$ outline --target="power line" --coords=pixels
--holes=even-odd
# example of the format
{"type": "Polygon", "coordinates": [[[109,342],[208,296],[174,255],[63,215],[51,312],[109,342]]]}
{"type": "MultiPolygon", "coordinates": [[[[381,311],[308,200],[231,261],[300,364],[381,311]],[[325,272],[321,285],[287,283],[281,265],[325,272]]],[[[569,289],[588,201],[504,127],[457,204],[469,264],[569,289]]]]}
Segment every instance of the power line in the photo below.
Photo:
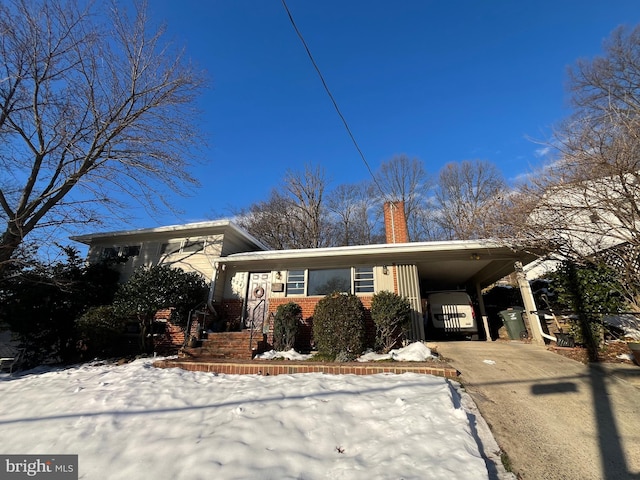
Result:
{"type": "Polygon", "coordinates": [[[301,41],[310,60],[318,74],[324,88],[329,97],[347,132],[359,154],[374,182],[384,197],[387,197],[384,191],[381,187],[371,169],[350,128],[345,118],[338,107],[337,103],[330,90],[302,35],[295,22],[285,0],[281,0],[284,8],[297,35],[301,41]]]}

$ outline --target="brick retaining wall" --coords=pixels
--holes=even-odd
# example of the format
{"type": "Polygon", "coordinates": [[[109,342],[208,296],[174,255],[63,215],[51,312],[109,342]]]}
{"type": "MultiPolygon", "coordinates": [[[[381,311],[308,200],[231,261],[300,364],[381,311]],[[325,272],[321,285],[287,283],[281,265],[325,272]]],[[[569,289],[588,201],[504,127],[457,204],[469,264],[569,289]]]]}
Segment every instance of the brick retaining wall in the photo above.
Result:
{"type": "Polygon", "coordinates": [[[401,374],[406,373],[428,374],[448,378],[456,378],[460,373],[454,368],[446,364],[421,363],[417,364],[406,363],[390,363],[386,362],[382,364],[364,363],[324,363],[280,361],[241,362],[217,361],[207,361],[201,360],[193,361],[176,359],[178,360],[161,360],[154,362],[154,366],[160,368],[181,368],[186,370],[224,374],[246,374],[269,375],[309,373],[342,374],[369,375],[383,373],[401,374]]]}

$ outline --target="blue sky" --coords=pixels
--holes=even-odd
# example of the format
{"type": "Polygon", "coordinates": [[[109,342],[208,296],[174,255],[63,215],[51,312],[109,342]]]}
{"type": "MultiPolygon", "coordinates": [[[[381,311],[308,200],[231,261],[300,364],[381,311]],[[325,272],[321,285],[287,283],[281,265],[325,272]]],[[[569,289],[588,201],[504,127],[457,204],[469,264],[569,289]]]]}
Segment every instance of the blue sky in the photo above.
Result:
{"type": "MultiPolygon", "coordinates": [[[[591,57],[601,52],[602,41],[620,24],[634,25],[640,21],[640,5],[636,0],[584,1],[469,1],[287,0],[287,4],[372,170],[401,152],[420,159],[434,176],[446,162],[479,159],[494,162],[509,182],[540,164],[541,145],[531,140],[547,140],[552,126],[569,113],[565,89],[566,69],[580,57],[591,57]]],[[[188,56],[209,72],[211,87],[199,102],[209,143],[205,150],[206,162],[194,172],[203,184],[193,197],[175,200],[184,213],[151,218],[140,211],[131,226],[144,227],[226,217],[231,207],[242,207],[266,198],[288,170],[299,170],[307,163],[322,165],[333,185],[363,181],[370,177],[290,23],[280,0],[151,0],[150,11],[153,21],[166,21],[169,36],[186,46],[188,56]]]]}

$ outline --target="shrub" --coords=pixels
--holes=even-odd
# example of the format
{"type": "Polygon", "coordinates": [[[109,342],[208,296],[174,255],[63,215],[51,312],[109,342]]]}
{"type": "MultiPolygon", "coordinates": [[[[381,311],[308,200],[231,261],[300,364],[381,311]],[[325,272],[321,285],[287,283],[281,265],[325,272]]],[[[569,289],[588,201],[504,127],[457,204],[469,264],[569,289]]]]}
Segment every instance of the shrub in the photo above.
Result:
{"type": "Polygon", "coordinates": [[[411,313],[411,307],[408,300],[392,292],[387,291],[383,291],[374,295],[372,299],[371,310],[371,316],[376,328],[376,346],[385,353],[400,345],[406,334],[410,325],[411,313]]]}
{"type": "Polygon", "coordinates": [[[302,314],[302,308],[294,302],[290,302],[285,304],[279,305],[276,311],[274,319],[274,330],[273,335],[274,349],[278,351],[288,351],[294,347],[295,341],[299,326],[300,319],[302,314]]]}
{"type": "Polygon", "coordinates": [[[92,306],[110,303],[117,287],[118,273],[105,263],[86,266],[78,251],[71,247],[61,247],[63,255],[59,260],[53,263],[44,263],[38,259],[25,257],[23,262],[13,266],[10,275],[0,280],[0,323],[6,323],[25,349],[25,366],[30,367],[46,361],[69,363],[77,360],[77,346],[78,336],[75,327],[75,320],[92,306]]]}
{"type": "Polygon", "coordinates": [[[113,305],[121,316],[135,317],[140,325],[140,339],[142,351],[149,352],[154,348],[151,332],[154,315],[159,309],[173,307],[171,322],[185,326],[189,311],[205,301],[208,288],[206,283],[200,274],[193,272],[185,272],[180,269],[162,265],[157,266],[137,268],[127,282],[121,285],[116,293],[113,305]]]}
{"type": "Polygon", "coordinates": [[[314,310],[313,323],[313,329],[314,337],[319,353],[334,358],[340,354],[341,359],[350,360],[355,358],[364,351],[365,339],[364,308],[359,298],[352,294],[344,294],[335,292],[326,296],[318,302],[314,310]]]}
{"type": "Polygon", "coordinates": [[[574,312],[578,316],[571,319],[571,334],[575,336],[577,342],[582,343],[593,349],[599,345],[604,339],[604,329],[601,321],[602,315],[623,312],[625,307],[620,278],[616,271],[602,264],[577,265],[570,262],[563,262],[548,278],[557,297],[554,309],[574,312]]]}
{"type": "Polygon", "coordinates": [[[126,327],[127,321],[126,317],[119,315],[112,306],[100,306],[91,308],[76,321],[76,327],[81,340],[79,346],[83,357],[87,358],[112,356],[120,353],[121,343],[121,337],[126,327]]]}

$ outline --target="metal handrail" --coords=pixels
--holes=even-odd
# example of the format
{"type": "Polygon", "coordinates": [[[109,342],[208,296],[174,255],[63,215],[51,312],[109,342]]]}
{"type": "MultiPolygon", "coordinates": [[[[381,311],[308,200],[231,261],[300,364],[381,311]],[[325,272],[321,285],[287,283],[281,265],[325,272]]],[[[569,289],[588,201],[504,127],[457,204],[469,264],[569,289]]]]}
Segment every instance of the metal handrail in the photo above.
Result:
{"type": "MultiPolygon", "coordinates": [[[[259,307],[263,304],[266,303],[264,298],[263,298],[256,304],[252,310],[250,329],[250,341],[249,345],[251,352],[253,349],[252,343],[253,341],[253,336],[255,328],[255,313],[258,308],[259,307]]],[[[262,321],[262,326],[264,323],[264,312],[263,310],[262,321]]]]}
{"type": "Polygon", "coordinates": [[[193,325],[193,315],[203,314],[204,318],[202,322],[197,318],[198,330],[202,330],[203,325],[206,321],[208,313],[207,313],[206,309],[203,311],[199,311],[198,308],[205,304],[201,302],[194,307],[189,311],[187,321],[183,343],[183,347],[187,346],[191,336],[191,332],[193,325]]]}

